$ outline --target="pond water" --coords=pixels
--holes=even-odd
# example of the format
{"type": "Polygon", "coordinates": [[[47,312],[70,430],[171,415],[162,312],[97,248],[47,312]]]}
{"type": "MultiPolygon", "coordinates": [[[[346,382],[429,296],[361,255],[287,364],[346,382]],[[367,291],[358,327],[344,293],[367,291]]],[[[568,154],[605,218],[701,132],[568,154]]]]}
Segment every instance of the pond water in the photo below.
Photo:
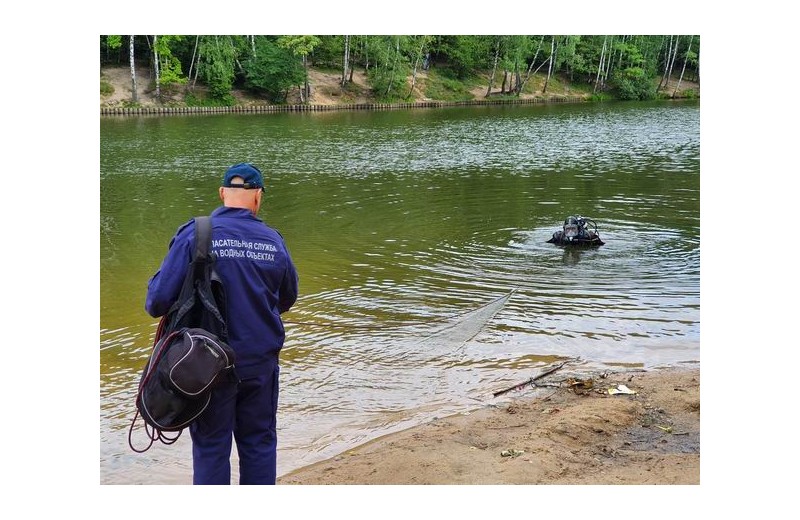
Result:
{"type": "Polygon", "coordinates": [[[497,401],[491,393],[529,379],[547,364],[577,357],[584,368],[644,368],[700,362],[700,109],[698,101],[674,102],[468,107],[395,111],[100,118],[100,196],[100,478],[102,484],[191,484],[191,442],[187,432],[172,446],[155,445],[145,454],[134,453],[127,444],[139,375],[150,351],[157,321],[143,311],[147,281],[158,268],[174,231],[192,216],[209,213],[218,205],[217,186],[226,167],[240,161],[254,162],[266,175],[267,188],[260,217],[283,234],[300,274],[300,296],[294,308],[284,316],[288,336],[281,357],[278,475],[337,454],[364,441],[439,416],[462,412],[497,401]],[[546,242],[568,214],[592,217],[606,245],[590,250],[568,250],[546,242]]]}

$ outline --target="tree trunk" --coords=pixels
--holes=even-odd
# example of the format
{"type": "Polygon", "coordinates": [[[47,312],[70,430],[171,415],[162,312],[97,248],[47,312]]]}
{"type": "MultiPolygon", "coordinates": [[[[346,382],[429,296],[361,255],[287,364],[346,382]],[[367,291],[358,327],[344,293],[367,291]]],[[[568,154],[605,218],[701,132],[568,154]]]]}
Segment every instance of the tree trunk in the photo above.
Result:
{"type": "Polygon", "coordinates": [[[553,67],[554,58],[555,50],[555,36],[551,36],[551,49],[550,62],[548,66],[548,73],[542,90],[542,94],[546,94],[547,87],[552,73],[553,67]]]}
{"type": "Polygon", "coordinates": [[[368,40],[369,36],[365,34],[364,50],[365,70],[365,74],[368,74],[369,68],[369,53],[368,40]]]}
{"type": "Polygon", "coordinates": [[[672,59],[669,68],[669,70],[665,84],[665,89],[668,85],[669,80],[671,77],[672,71],[677,53],[679,40],[679,35],[676,35],[675,44],[672,59]]]}
{"type": "Polygon", "coordinates": [[[689,43],[688,48],[685,55],[684,62],[680,76],[677,84],[672,96],[674,98],[677,93],[681,83],[685,70],[688,59],[688,55],[691,50],[691,46],[693,39],[693,35],[691,35],[689,43]]]}
{"type": "Polygon", "coordinates": [[[664,70],[661,74],[661,81],[658,82],[658,86],[657,91],[664,88],[664,81],[667,76],[667,72],[669,69],[669,58],[672,54],[672,35],[669,36],[669,41],[667,44],[667,51],[664,57],[664,70]]]}
{"type": "Polygon", "coordinates": [[[133,35],[130,36],[129,51],[129,57],[131,74],[132,92],[132,102],[137,104],[138,100],[136,77],[135,71],[134,48],[134,37],[133,35]]]}
{"type": "MultiPolygon", "coordinates": [[[[622,68],[622,61],[624,54],[624,53],[621,47],[619,54],[617,65],[617,68],[622,68]]],[[[626,37],[624,34],[622,37],[622,43],[624,44],[626,41],[626,37]]]]}
{"type": "Polygon", "coordinates": [[[423,42],[417,55],[414,64],[412,73],[411,86],[410,90],[409,95],[413,95],[413,91],[415,87],[417,70],[419,62],[422,56],[422,53],[424,49],[425,41],[423,37],[423,42]]]}
{"type": "Polygon", "coordinates": [[[350,62],[349,77],[348,81],[353,84],[354,67],[353,63],[354,61],[351,57],[350,62]]]}
{"type": "Polygon", "coordinates": [[[349,55],[349,48],[350,36],[346,34],[345,39],[344,46],[343,69],[342,77],[341,81],[341,85],[343,88],[346,84],[348,77],[349,55]]]}
{"type": "Polygon", "coordinates": [[[157,49],[157,35],[154,35],[153,42],[154,69],[155,75],[155,91],[156,99],[161,103],[160,79],[159,60],[159,55],[157,49]]]}
{"type": "Polygon", "coordinates": [[[593,92],[596,93],[599,85],[601,74],[603,67],[604,59],[606,48],[606,44],[607,36],[604,36],[603,47],[602,45],[600,60],[599,59],[598,69],[597,73],[593,92]]]}
{"type": "Polygon", "coordinates": [[[192,84],[192,90],[194,90],[198,76],[199,72],[199,63],[201,59],[202,55],[202,51],[198,52],[197,60],[195,69],[195,73],[192,84]]]}
{"type": "Polygon", "coordinates": [[[671,34],[670,37],[665,58],[664,69],[661,80],[656,90],[659,91],[665,86],[665,82],[669,68],[670,56],[672,52],[672,47],[673,43],[672,36],[671,34]]]}
{"type": "MultiPolygon", "coordinates": [[[[526,76],[519,87],[517,91],[517,96],[519,96],[522,90],[529,79],[531,75],[531,71],[541,49],[541,45],[543,41],[544,36],[541,36],[537,49],[532,61],[527,70],[526,76]]],[[[534,74],[538,71],[545,62],[543,62],[537,69],[534,74]]]]}
{"type": "Polygon", "coordinates": [[[492,71],[489,81],[487,92],[485,97],[489,97],[491,95],[491,91],[493,84],[499,59],[499,52],[500,42],[499,38],[496,40],[495,53],[492,71]]]}
{"type": "Polygon", "coordinates": [[[304,94],[303,98],[303,102],[307,102],[310,101],[310,85],[308,77],[308,63],[307,56],[304,54],[302,57],[303,64],[305,72],[305,77],[303,90],[304,94]]]}
{"type": "MultiPolygon", "coordinates": [[[[508,80],[508,70],[504,70],[503,80],[501,86],[501,94],[505,94],[505,91],[508,80]]],[[[510,87],[509,90],[510,92],[510,87]]]]}
{"type": "Polygon", "coordinates": [[[396,48],[395,57],[392,63],[391,73],[390,76],[385,96],[386,95],[388,97],[390,93],[393,82],[395,78],[396,65],[399,59],[400,52],[399,49],[399,36],[396,36],[396,48]]]}
{"type": "Polygon", "coordinates": [[[611,71],[612,64],[612,60],[614,51],[613,47],[614,35],[611,35],[609,42],[608,51],[607,55],[608,59],[607,63],[605,67],[602,79],[602,88],[605,89],[607,85],[607,80],[609,75],[611,71]]]}
{"type": "Polygon", "coordinates": [[[190,68],[187,75],[187,78],[191,78],[192,74],[193,67],[195,62],[195,58],[197,54],[197,51],[199,39],[199,34],[196,38],[195,44],[191,61],[190,62],[190,68]]]}
{"type": "Polygon", "coordinates": [[[557,58],[560,47],[560,44],[558,40],[555,41],[555,46],[553,52],[553,59],[552,63],[553,69],[553,73],[556,73],[557,71],[556,69],[558,61],[557,58]]]}

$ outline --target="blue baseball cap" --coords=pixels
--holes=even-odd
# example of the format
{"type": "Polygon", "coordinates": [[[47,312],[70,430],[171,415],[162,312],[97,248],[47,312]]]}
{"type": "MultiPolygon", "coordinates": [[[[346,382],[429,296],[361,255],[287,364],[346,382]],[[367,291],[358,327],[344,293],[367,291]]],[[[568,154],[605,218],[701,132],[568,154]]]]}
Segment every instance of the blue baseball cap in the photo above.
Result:
{"type": "Polygon", "coordinates": [[[249,163],[239,163],[227,169],[224,176],[222,186],[226,187],[250,189],[260,189],[264,192],[264,185],[261,171],[253,165],[249,163]],[[235,177],[239,177],[243,179],[243,183],[232,183],[231,180],[235,177]]]}

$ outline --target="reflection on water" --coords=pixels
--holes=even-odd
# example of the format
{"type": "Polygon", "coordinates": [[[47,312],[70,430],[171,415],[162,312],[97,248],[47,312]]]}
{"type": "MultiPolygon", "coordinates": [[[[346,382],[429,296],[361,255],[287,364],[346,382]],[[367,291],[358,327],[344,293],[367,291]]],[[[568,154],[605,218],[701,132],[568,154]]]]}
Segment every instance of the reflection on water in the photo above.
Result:
{"type": "Polygon", "coordinates": [[[493,402],[492,392],[527,379],[546,363],[580,356],[585,366],[657,366],[699,361],[699,106],[696,102],[542,107],[497,107],[365,113],[283,114],[101,119],[101,367],[101,483],[187,483],[191,481],[190,440],[187,432],[174,446],[156,446],[141,456],[126,446],[135,389],[155,331],[155,321],[143,311],[146,282],[156,269],[176,228],[188,218],[216,208],[216,186],[226,165],[249,159],[269,174],[262,218],[282,232],[299,269],[301,294],[296,307],[286,315],[287,340],[283,351],[279,416],[279,473],[331,456],[356,444],[428,419],[493,402]],[[576,251],[545,243],[567,215],[578,213],[595,219],[606,246],[576,251]]]}

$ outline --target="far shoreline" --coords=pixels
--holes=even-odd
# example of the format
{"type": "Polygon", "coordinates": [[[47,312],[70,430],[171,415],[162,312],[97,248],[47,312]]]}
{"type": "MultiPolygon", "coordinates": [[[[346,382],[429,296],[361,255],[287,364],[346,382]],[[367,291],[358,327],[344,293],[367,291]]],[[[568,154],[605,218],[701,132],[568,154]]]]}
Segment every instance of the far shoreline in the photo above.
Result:
{"type": "Polygon", "coordinates": [[[593,102],[584,96],[554,96],[549,98],[536,98],[514,99],[505,98],[478,100],[456,101],[426,101],[395,103],[322,104],[260,105],[253,104],[216,107],[194,107],[182,106],[178,107],[156,106],[130,107],[101,107],[101,115],[128,115],[151,114],[161,115],[223,113],[255,113],[288,112],[356,111],[361,110],[388,110],[434,108],[462,106],[511,105],[581,103],[593,102]]]}
{"type": "MultiPolygon", "coordinates": [[[[577,104],[623,102],[616,100],[597,101],[583,96],[553,96],[546,98],[504,98],[460,101],[425,101],[394,103],[321,104],[261,105],[256,104],[213,107],[168,106],[116,107],[100,107],[100,116],[164,115],[194,115],[240,113],[271,113],[304,112],[359,111],[372,111],[422,109],[475,106],[577,104]]],[[[694,98],[677,98],[650,100],[653,101],[699,101],[699,96],[694,98]]]]}

